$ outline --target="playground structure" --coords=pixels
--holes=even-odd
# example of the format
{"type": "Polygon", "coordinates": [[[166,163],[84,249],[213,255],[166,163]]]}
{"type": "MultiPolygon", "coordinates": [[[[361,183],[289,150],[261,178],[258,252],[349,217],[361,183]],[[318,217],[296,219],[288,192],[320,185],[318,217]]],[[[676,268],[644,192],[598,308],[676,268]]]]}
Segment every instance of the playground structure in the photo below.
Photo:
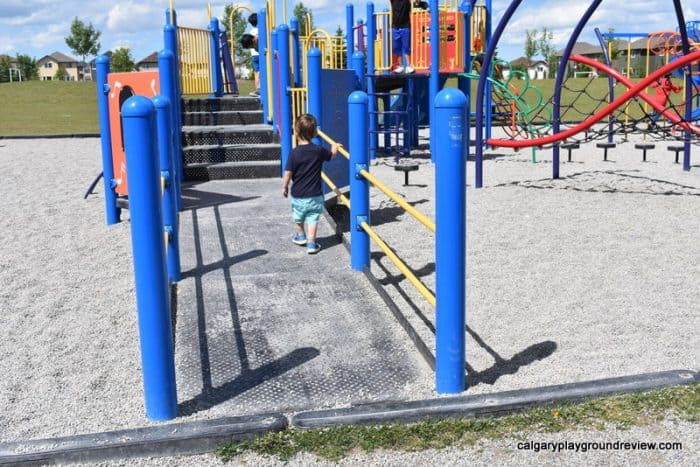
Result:
{"type": "MultiPolygon", "coordinates": [[[[293,146],[292,123],[299,113],[312,113],[320,123],[319,137],[327,143],[338,141],[350,148],[323,170],[327,189],[351,210],[351,268],[363,271],[369,264],[369,239],[373,240],[432,306],[436,306],[436,391],[443,393],[463,392],[465,385],[464,326],[465,312],[465,165],[469,146],[471,81],[478,78],[476,105],[476,187],[482,186],[483,147],[553,147],[553,178],[559,178],[559,144],[591,127],[637,96],[647,101],[643,91],[653,80],[667,72],[696,66],[700,59],[700,52],[690,52],[683,21],[680,31],[684,53],[634,86],[608,67],[569,54],[583,26],[600,2],[595,0],[573,34],[558,70],[555,102],[560,103],[566,62],[570,60],[596,67],[630,89],[617,99],[611,90],[608,105],[569,129],[561,129],[561,105],[553,105],[551,119],[542,117],[549,107],[536,94],[534,106],[526,96],[530,87],[520,90],[509,80],[499,79],[498,64],[492,58],[499,38],[520,1],[513,1],[491,38],[489,1],[481,8],[472,1],[442,6],[432,0],[428,11],[414,11],[415,33],[440,38],[436,47],[426,40],[419,47],[416,75],[388,74],[390,44],[387,13],[375,13],[373,3],[367,4],[367,21],[355,23],[352,4],[346,6],[347,33],[344,42],[318,29],[301,38],[295,19],[288,24],[276,24],[273,4],[258,12],[263,118],[278,132],[282,149],[281,159],[283,168],[293,146]],[[369,184],[380,190],[436,235],[436,292],[431,291],[372,229],[368,201],[369,184]],[[383,149],[402,147],[401,158],[419,143],[419,127],[430,127],[430,153],[436,163],[436,222],[427,218],[371,174],[369,162],[383,149]],[[503,122],[511,139],[490,138],[493,122],[503,122]],[[458,89],[443,87],[450,76],[458,79],[458,89]],[[352,204],[344,192],[348,185],[352,194],[352,204]]],[[[132,96],[121,104],[124,130],[106,105],[106,94],[116,88],[103,67],[98,82],[108,224],[119,221],[117,197],[127,197],[131,212],[135,265],[142,264],[145,272],[136,267],[138,312],[155,315],[156,329],[141,331],[147,411],[154,420],[176,417],[174,381],[172,377],[172,343],[166,342],[169,335],[167,282],[177,280],[177,217],[181,179],[180,96],[194,94],[224,95],[225,78],[233,69],[222,62],[236,55],[225,49],[217,19],[212,17],[206,30],[178,26],[174,9],[166,13],[164,64],[159,71],[160,89],[172,105],[159,104],[158,126],[154,124],[153,104],[142,96],[132,96]],[[112,143],[116,134],[124,135],[125,160],[152,160],[157,152],[165,163],[159,168],[134,169],[137,162],[127,163],[130,173],[150,189],[126,185],[126,171],[115,177],[112,143]],[[153,257],[137,249],[137,242],[153,246],[153,257]],[[153,334],[160,336],[157,350],[145,342],[153,334]],[[162,208],[156,200],[158,184],[165,195],[162,208]],[[119,178],[124,180],[123,191],[116,191],[119,178]]],[[[690,169],[689,145],[697,141],[698,127],[691,122],[692,88],[686,83],[685,115],[650,104],[676,127],[684,144],[684,169],[690,169]]],[[[611,126],[595,134],[613,137],[611,126]]],[[[685,81],[691,81],[692,71],[686,71],[685,81]]],[[[126,87],[130,78],[120,78],[126,87]]],[[[675,2],[680,19],[683,13],[675,2]]]]}

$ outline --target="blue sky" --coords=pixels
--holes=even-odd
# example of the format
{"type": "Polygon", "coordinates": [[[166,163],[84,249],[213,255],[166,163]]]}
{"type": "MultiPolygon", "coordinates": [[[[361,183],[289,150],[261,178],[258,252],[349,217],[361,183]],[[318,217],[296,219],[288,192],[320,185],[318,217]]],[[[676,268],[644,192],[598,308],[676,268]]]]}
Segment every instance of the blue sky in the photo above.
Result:
{"type": "MultiPolygon", "coordinates": [[[[89,0],[0,0],[0,53],[12,55],[23,53],[38,58],[56,50],[73,56],[65,41],[71,21],[76,16],[91,23],[102,32],[101,43],[103,51],[125,46],[130,48],[135,59],[139,60],[162,47],[162,28],[167,0],[89,0]]],[[[518,12],[506,30],[499,46],[499,55],[507,60],[522,56],[525,31],[547,27],[554,33],[553,43],[558,48],[564,45],[577,21],[590,2],[553,0],[523,0],[518,12]]],[[[645,32],[675,29],[675,17],[671,0],[604,0],[580,39],[594,43],[593,28],[598,27],[605,32],[612,26],[616,32],[645,32]]],[[[329,0],[307,0],[303,3],[312,9],[316,27],[321,27],[333,33],[339,25],[345,27],[345,2],[329,0]]],[[[174,0],[181,25],[205,27],[207,22],[206,2],[202,0],[174,0]]],[[[700,0],[682,0],[686,20],[700,20],[700,0]]],[[[509,2],[502,0],[493,0],[494,28],[509,2]]],[[[355,18],[365,18],[366,1],[355,1],[355,18]]],[[[215,15],[222,17],[225,1],[212,1],[212,10],[215,15]]],[[[376,11],[389,7],[389,0],[374,1],[376,11]]],[[[254,0],[244,4],[258,11],[265,2],[254,0]]],[[[288,0],[289,17],[296,1],[288,0]]],[[[277,0],[278,10],[282,10],[282,0],[277,0]]]]}

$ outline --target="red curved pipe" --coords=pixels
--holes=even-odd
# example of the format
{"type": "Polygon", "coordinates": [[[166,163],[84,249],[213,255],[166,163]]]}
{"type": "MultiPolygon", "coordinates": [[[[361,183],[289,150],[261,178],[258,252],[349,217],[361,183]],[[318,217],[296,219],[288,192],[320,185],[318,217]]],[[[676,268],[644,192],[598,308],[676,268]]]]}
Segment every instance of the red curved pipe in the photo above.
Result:
{"type": "Polygon", "coordinates": [[[683,121],[676,115],[667,111],[660,105],[650,101],[649,97],[643,90],[659,78],[672,71],[700,58],[700,51],[696,51],[672,62],[657,70],[633,86],[631,82],[612,69],[594,60],[588,59],[579,55],[572,55],[572,60],[578,61],[610,74],[624,84],[629,87],[627,91],[605,107],[598,113],[589,117],[577,125],[559,133],[540,138],[524,140],[508,140],[489,138],[486,143],[492,146],[517,148],[537,146],[554,143],[563,140],[587,129],[609,115],[616,109],[638,95],[656,109],[660,111],[675,124],[688,131],[700,135],[700,127],[683,121]]]}

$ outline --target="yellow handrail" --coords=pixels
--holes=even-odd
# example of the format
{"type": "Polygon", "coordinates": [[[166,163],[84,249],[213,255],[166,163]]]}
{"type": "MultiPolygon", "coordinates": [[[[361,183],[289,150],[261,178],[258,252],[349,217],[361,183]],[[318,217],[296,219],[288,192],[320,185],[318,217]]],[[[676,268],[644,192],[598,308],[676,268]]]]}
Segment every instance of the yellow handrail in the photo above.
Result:
{"type": "MultiPolygon", "coordinates": [[[[435,233],[436,228],[434,222],[418,211],[402,198],[391,190],[375,177],[365,170],[361,170],[360,173],[364,177],[377,188],[394,201],[407,212],[432,232],[435,233]]],[[[320,130],[318,130],[318,135],[330,145],[336,142],[320,130]]],[[[349,154],[343,147],[339,148],[339,153],[348,159],[349,159],[349,154]]]]}
{"type": "Polygon", "coordinates": [[[341,203],[350,209],[350,201],[337,187],[330,179],[326,174],[322,172],[321,175],[322,179],[331,189],[338,197],[341,203]]]}
{"type": "Polygon", "coordinates": [[[423,297],[434,307],[436,306],[436,302],[435,295],[430,292],[430,291],[396,255],[389,247],[365,221],[360,224],[363,229],[377,244],[380,248],[394,264],[414,286],[423,297]]]}

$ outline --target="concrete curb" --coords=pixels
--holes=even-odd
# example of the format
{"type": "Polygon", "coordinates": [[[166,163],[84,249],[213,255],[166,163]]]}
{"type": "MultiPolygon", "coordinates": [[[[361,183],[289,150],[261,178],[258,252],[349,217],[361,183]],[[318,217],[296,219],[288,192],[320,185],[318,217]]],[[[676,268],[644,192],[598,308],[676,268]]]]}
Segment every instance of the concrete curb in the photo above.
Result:
{"type": "Polygon", "coordinates": [[[377,403],[341,409],[332,409],[300,413],[292,416],[291,425],[296,428],[307,429],[356,424],[375,425],[398,422],[405,423],[428,419],[457,418],[467,418],[504,415],[524,408],[546,406],[557,403],[580,401],[597,397],[631,393],[700,382],[699,373],[689,370],[673,370],[668,371],[597,380],[536,388],[470,396],[448,397],[421,401],[377,403]]]}
{"type": "Polygon", "coordinates": [[[268,432],[281,431],[288,426],[287,419],[281,414],[272,413],[266,414],[173,424],[169,424],[110,432],[80,435],[50,439],[45,439],[15,442],[0,445],[0,465],[41,465],[71,462],[92,462],[135,457],[197,454],[212,451],[222,444],[228,442],[253,438],[268,432]]]}

